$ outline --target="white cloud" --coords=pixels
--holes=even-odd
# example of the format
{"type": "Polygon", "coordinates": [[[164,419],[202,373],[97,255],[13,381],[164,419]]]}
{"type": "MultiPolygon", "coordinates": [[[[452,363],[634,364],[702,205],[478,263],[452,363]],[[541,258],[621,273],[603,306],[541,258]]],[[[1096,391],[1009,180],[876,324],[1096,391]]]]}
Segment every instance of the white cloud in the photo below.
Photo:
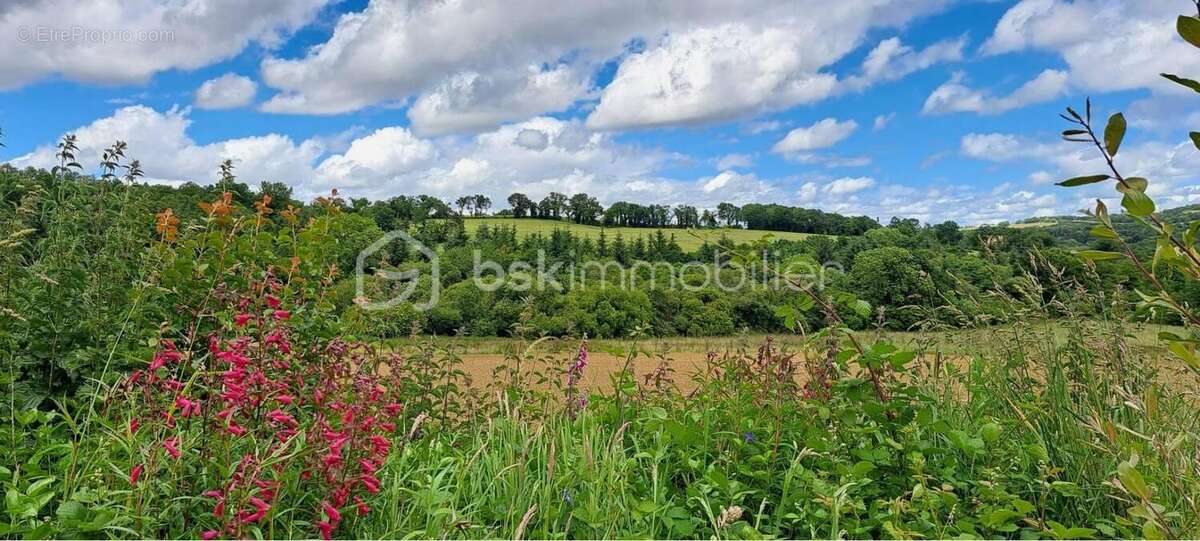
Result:
{"type": "Polygon", "coordinates": [[[524,119],[541,113],[563,110],[588,93],[588,78],[565,64],[552,69],[545,70],[538,66],[530,66],[523,72],[513,72],[502,75],[487,75],[476,72],[465,72],[454,75],[417,99],[408,112],[413,128],[424,135],[477,130],[494,126],[507,121],[524,119]]]}
{"type": "Polygon", "coordinates": [[[830,147],[851,135],[857,129],[857,123],[852,120],[842,122],[834,118],[826,118],[809,126],[793,129],[772,147],[772,152],[780,154],[791,154],[830,147]]]}
{"type": "Polygon", "coordinates": [[[377,130],[371,134],[353,141],[345,152],[331,156],[324,160],[315,172],[318,184],[351,192],[377,186],[399,176],[419,170],[432,163],[437,156],[437,149],[428,141],[417,138],[407,128],[389,127],[377,130]]]}
{"type": "Polygon", "coordinates": [[[868,177],[843,177],[834,180],[824,187],[824,192],[834,195],[844,195],[862,191],[875,185],[875,179],[868,177]]]}
{"type": "MultiPolygon", "coordinates": [[[[562,110],[594,96],[589,81],[605,62],[618,61],[616,79],[599,93],[599,101],[588,120],[589,127],[609,129],[703,122],[751,115],[823,99],[836,87],[837,76],[823,71],[858,47],[871,27],[895,27],[945,6],[947,0],[881,0],[849,3],[831,9],[824,0],[751,0],[739,3],[681,0],[654,2],[623,0],[548,5],[538,0],[409,3],[399,0],[372,0],[365,10],[340,16],[329,39],[296,58],[272,57],[263,62],[262,81],[280,92],[263,105],[265,111],[327,114],[347,112],[378,104],[402,104],[414,99],[409,119],[420,134],[471,131],[545,112],[562,110]],[[631,43],[648,43],[646,49],[625,48],[631,43]]],[[[923,64],[938,54],[905,50],[886,58],[904,66],[923,64]]]]}
{"type": "Polygon", "coordinates": [[[252,43],[271,49],[281,43],[283,37],[311,21],[327,0],[267,0],[248,2],[237,0],[213,0],[182,2],[163,2],[156,0],[129,0],[117,2],[80,2],[65,0],[23,0],[0,7],[0,35],[5,36],[5,46],[0,49],[0,90],[12,89],[56,75],[75,81],[109,84],[142,84],[157,72],[173,69],[189,70],[205,66],[236,55],[252,43]]]}
{"type": "Polygon", "coordinates": [[[895,113],[894,112],[883,115],[876,116],[873,122],[873,131],[880,131],[884,129],[891,121],[895,117],[895,113]]]}
{"type": "MultiPolygon", "coordinates": [[[[1049,143],[1015,135],[998,133],[980,134],[972,133],[963,137],[961,146],[962,154],[971,158],[1000,163],[1032,162],[1048,167],[1032,172],[1028,178],[1035,184],[1052,182],[1076,176],[1107,173],[1107,166],[1094,147],[1057,141],[1049,143]]],[[[1189,140],[1172,143],[1150,142],[1126,142],[1116,158],[1117,168],[1126,176],[1139,176],[1149,179],[1148,192],[1162,208],[1200,202],[1200,191],[1195,189],[1200,178],[1200,155],[1189,140]]],[[[1095,198],[1114,198],[1112,183],[1098,183],[1074,189],[1051,188],[1064,198],[1071,198],[1067,207],[1058,207],[1059,213],[1068,213],[1072,210],[1089,206],[1095,198]]]]}
{"type": "Polygon", "coordinates": [[[1109,0],[1022,0],[1006,12],[983,47],[984,54],[996,54],[1033,49],[1058,53],[1067,64],[1071,84],[1086,91],[1099,92],[1146,88],[1169,92],[1186,92],[1159,77],[1159,72],[1200,73],[1200,56],[1176,34],[1175,19],[1190,7],[1175,0],[1143,0],[1116,2],[1109,0]]]}
{"type": "MultiPolygon", "coordinates": [[[[694,187],[684,182],[682,188],[691,192],[676,193],[676,197],[683,197],[680,201],[703,208],[715,209],[720,202],[729,202],[734,204],[759,203],[781,197],[782,191],[777,184],[762,180],[753,173],[740,173],[733,171],[724,171],[712,177],[702,178],[694,182],[694,187]]],[[[662,204],[679,204],[668,200],[658,200],[662,204]]]]}
{"type": "Polygon", "coordinates": [[[1028,178],[1033,184],[1050,184],[1056,180],[1052,174],[1044,170],[1039,170],[1030,174],[1028,178]]]}
{"type": "MultiPolygon", "coordinates": [[[[680,196],[675,182],[658,178],[655,172],[674,157],[659,151],[616,143],[609,135],[587,131],[580,122],[537,117],[524,122],[505,126],[465,139],[453,137],[422,139],[403,128],[386,128],[352,143],[349,151],[328,157],[318,168],[312,192],[320,192],[335,187],[348,193],[377,198],[403,193],[422,193],[452,199],[465,193],[483,193],[499,201],[515,190],[539,198],[552,191],[567,193],[584,191],[610,202],[646,188],[654,198],[680,196]]],[[[644,193],[637,200],[647,199],[644,193]]]]}
{"type": "Polygon", "coordinates": [[[724,156],[719,159],[716,164],[717,169],[722,171],[734,168],[747,168],[753,166],[753,160],[751,156],[744,154],[733,153],[724,156]]]}
{"type": "Polygon", "coordinates": [[[721,26],[697,29],[667,36],[659,46],[631,56],[621,64],[611,84],[604,89],[600,102],[587,121],[591,128],[608,129],[679,124],[728,119],[763,109],[779,109],[820,100],[832,94],[837,80],[836,76],[816,71],[823,65],[821,53],[810,55],[804,44],[805,33],[801,29],[771,28],[733,23],[721,26]]]}
{"type": "Polygon", "coordinates": [[[937,88],[927,97],[922,110],[922,114],[943,114],[957,112],[974,112],[984,114],[996,114],[1053,99],[1066,92],[1068,76],[1066,72],[1048,69],[1005,96],[993,96],[987,92],[973,89],[961,83],[964,75],[960,72],[953,75],[951,79],[937,88]]]}
{"type": "MultiPolygon", "coordinates": [[[[227,158],[234,161],[238,177],[252,186],[262,181],[281,181],[293,184],[310,176],[312,165],[324,149],[316,140],[309,140],[297,144],[287,136],[275,134],[226,140],[205,145],[197,144],[186,133],[191,124],[188,109],[173,108],[161,113],[145,106],[129,106],[117,110],[111,115],[71,131],[77,136],[78,161],[88,167],[94,167],[104,149],[118,140],[127,142],[129,159],[140,159],[147,181],[174,184],[184,181],[211,182],[218,178],[218,164],[227,158]]],[[[54,144],[48,143],[28,154],[12,160],[13,165],[49,168],[57,164],[54,144]]]]}
{"type": "Polygon", "coordinates": [[[253,102],[257,89],[257,85],[254,81],[247,77],[231,73],[227,73],[219,77],[205,81],[197,90],[195,94],[195,106],[204,109],[225,109],[245,106],[253,102]]]}
{"type": "Polygon", "coordinates": [[[846,84],[853,89],[861,89],[877,82],[896,80],[915,72],[940,63],[958,61],[962,59],[966,40],[966,36],[953,39],[940,41],[920,51],[903,44],[899,38],[894,37],[883,40],[866,56],[861,67],[861,73],[846,80],[846,84]]]}
{"type": "MultiPolygon", "coordinates": [[[[1095,197],[1112,197],[1110,185],[1071,190],[1036,183],[1103,171],[1103,162],[1085,147],[1002,133],[972,133],[962,139],[961,154],[1015,169],[1036,163],[1035,171],[1014,171],[1013,179],[1029,175],[1032,185],[1018,181],[992,189],[974,185],[910,186],[867,176],[808,175],[802,183],[796,177],[762,178],[753,173],[728,170],[696,179],[666,179],[660,172],[686,157],[621,142],[609,134],[589,131],[581,121],[540,117],[466,137],[448,136],[424,138],[404,127],[387,127],[365,133],[355,131],[297,142],[276,133],[200,144],[189,138],[189,110],[176,108],[161,112],[135,105],[76,129],[81,146],[80,161],[94,168],[102,149],[118,139],[128,140],[131,158],[140,158],[151,181],[177,184],[186,180],[214,182],[221,159],[234,159],[239,177],[252,185],[263,180],[280,180],[294,186],[299,197],[310,198],[336,187],[346,196],[380,198],[419,192],[449,199],[468,193],[484,193],[499,202],[516,190],[539,199],[552,190],[565,193],[588,192],[607,204],[620,200],[673,205],[684,203],[712,209],[720,201],[743,203],[770,201],[850,214],[864,214],[885,220],[894,215],[934,222],[952,218],[962,223],[994,222],[1037,215],[1070,213],[1095,197]]],[[[1149,177],[1151,194],[1165,207],[1200,201],[1195,171],[1200,171],[1200,156],[1187,141],[1174,144],[1129,142],[1121,151],[1117,163],[1128,174],[1149,177]]],[[[48,143],[13,161],[16,166],[54,166],[53,143],[48,143]]]]}
{"type": "Polygon", "coordinates": [[[517,144],[525,148],[532,150],[543,150],[549,145],[549,139],[545,132],[534,129],[525,128],[518,132],[516,139],[517,144]]]}

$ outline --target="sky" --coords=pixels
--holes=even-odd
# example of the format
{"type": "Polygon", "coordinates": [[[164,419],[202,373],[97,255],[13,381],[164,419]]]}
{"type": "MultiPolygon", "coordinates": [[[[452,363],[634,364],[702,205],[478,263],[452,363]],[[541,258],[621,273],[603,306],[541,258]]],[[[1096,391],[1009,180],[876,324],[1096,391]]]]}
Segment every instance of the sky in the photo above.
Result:
{"type": "Polygon", "coordinates": [[[1146,176],[1160,208],[1200,202],[1200,156],[1186,134],[1200,128],[1200,97],[1159,77],[1160,71],[1200,77],[1200,52],[1175,35],[1174,18],[1196,10],[1191,0],[742,0],[608,0],[604,2],[523,0],[4,0],[0,10],[0,100],[1,160],[19,166],[54,166],[55,143],[67,132],[78,136],[80,162],[95,173],[102,149],[121,139],[153,183],[214,182],[222,159],[231,159],[242,182],[283,181],[303,200],[330,193],[375,199],[424,193],[449,199],[482,192],[502,208],[507,194],[589,193],[606,205],[618,201],[715,207],[718,202],[787,204],[889,220],[892,216],[973,224],[1076,212],[1101,196],[1119,208],[1106,184],[1068,190],[1053,183],[1072,176],[1106,172],[1094,148],[1061,141],[1059,111],[1091,97],[1098,121],[1123,110],[1131,126],[1116,163],[1126,175],[1146,176]]]}

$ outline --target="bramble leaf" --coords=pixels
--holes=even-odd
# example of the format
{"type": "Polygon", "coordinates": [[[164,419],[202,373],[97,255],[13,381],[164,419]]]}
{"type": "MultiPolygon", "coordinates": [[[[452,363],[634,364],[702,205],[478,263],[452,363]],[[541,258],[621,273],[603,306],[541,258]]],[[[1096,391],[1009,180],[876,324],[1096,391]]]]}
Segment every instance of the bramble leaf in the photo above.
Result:
{"type": "Polygon", "coordinates": [[[1122,113],[1116,113],[1110,117],[1104,132],[1104,137],[1105,147],[1110,157],[1115,156],[1118,151],[1126,131],[1126,121],[1122,113]]]}
{"type": "Polygon", "coordinates": [[[1088,176],[1084,176],[1076,177],[1057,183],[1057,185],[1065,187],[1072,187],[1096,183],[1109,179],[1110,175],[1092,175],[1088,176]]]}

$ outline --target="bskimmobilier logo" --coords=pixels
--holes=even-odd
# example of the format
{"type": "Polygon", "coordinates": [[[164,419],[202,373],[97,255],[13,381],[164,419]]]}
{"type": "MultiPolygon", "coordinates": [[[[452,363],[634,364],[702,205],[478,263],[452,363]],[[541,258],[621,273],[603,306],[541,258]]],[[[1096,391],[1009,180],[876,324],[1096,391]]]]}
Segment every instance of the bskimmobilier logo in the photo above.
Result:
{"type": "Polygon", "coordinates": [[[361,251],[356,260],[355,279],[356,287],[355,294],[356,301],[364,310],[373,311],[390,309],[404,302],[410,302],[415,310],[422,311],[430,309],[437,305],[440,295],[440,270],[438,254],[423,243],[404,231],[393,231],[386,234],[361,251]],[[410,253],[417,253],[429,261],[430,287],[428,299],[414,302],[412,296],[416,293],[421,271],[417,269],[401,270],[391,270],[380,267],[372,269],[372,275],[393,282],[403,282],[407,285],[397,294],[391,295],[386,299],[372,299],[367,296],[366,285],[369,258],[382,251],[394,242],[402,242],[410,253]]]}

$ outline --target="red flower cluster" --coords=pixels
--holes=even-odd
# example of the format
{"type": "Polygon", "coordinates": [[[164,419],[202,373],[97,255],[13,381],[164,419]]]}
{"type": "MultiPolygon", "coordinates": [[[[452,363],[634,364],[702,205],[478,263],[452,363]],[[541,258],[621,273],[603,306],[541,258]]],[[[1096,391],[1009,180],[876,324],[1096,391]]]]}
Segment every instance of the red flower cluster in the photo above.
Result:
{"type": "Polygon", "coordinates": [[[292,509],[295,505],[275,503],[286,494],[322,494],[312,520],[322,537],[331,538],[349,505],[360,517],[371,510],[364,498],[379,493],[382,484],[377,474],[389,455],[399,419],[404,413],[398,385],[373,369],[377,358],[368,349],[338,340],[297,339],[293,324],[295,311],[283,308],[284,286],[271,277],[251,287],[250,294],[228,300],[231,325],[221,327],[207,337],[207,347],[196,353],[181,353],[173,342],[165,339],[146,370],[135,372],[126,382],[142,399],[130,402],[134,413],[129,420],[130,438],[149,437],[149,443],[138,443],[142,458],[130,469],[130,484],[136,484],[147,468],[178,463],[220,452],[233,452],[242,457],[228,478],[207,480],[221,487],[204,493],[213,501],[212,515],[219,525],[202,533],[205,539],[246,536],[246,526],[270,519],[273,508],[292,509]],[[279,480],[299,477],[301,487],[281,487],[279,480]],[[187,442],[202,442],[204,449],[187,452],[187,442]],[[304,452],[295,452],[300,445],[309,446],[304,452]]]}

